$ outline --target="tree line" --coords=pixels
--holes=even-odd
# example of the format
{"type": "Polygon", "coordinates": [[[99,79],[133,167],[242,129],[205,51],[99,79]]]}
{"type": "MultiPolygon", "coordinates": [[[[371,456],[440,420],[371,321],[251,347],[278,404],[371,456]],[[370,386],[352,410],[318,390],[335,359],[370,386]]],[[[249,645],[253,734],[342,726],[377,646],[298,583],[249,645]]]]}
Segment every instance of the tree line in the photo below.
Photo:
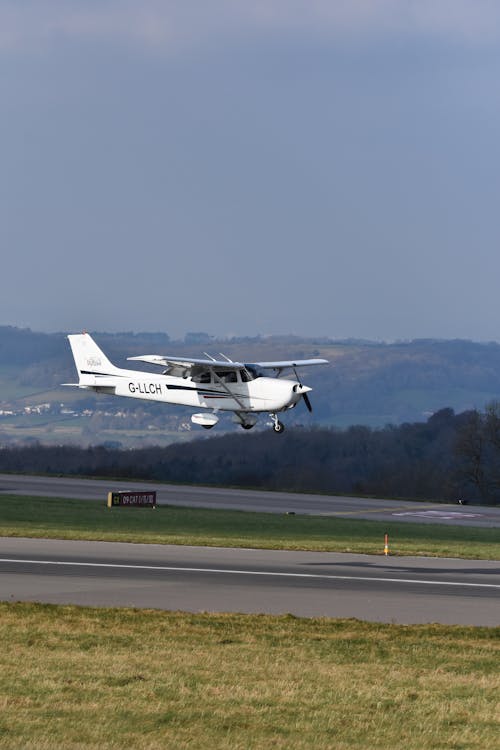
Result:
{"type": "Polygon", "coordinates": [[[99,446],[84,448],[73,446],[52,446],[37,444],[0,448],[0,472],[11,472],[94,476],[268,489],[273,490],[353,494],[492,503],[500,502],[500,404],[494,401],[482,412],[473,410],[457,414],[450,408],[439,410],[426,421],[374,429],[364,426],[353,426],[342,430],[333,428],[294,428],[278,437],[270,431],[222,435],[164,447],[150,447],[128,450],[99,446]]]}

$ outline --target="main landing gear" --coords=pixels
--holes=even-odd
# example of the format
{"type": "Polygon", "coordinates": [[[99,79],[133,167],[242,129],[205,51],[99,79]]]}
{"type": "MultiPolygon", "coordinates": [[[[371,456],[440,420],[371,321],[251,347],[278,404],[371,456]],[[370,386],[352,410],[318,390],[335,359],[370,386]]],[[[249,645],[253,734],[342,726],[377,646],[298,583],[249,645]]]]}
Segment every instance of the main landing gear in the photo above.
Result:
{"type": "Polygon", "coordinates": [[[278,434],[283,432],[285,428],[283,424],[279,420],[276,414],[273,413],[270,415],[273,422],[273,428],[274,432],[278,434]]]}
{"type": "Polygon", "coordinates": [[[244,430],[249,430],[253,428],[257,422],[257,417],[253,414],[246,412],[240,411],[235,413],[233,420],[237,422],[244,430]]]}

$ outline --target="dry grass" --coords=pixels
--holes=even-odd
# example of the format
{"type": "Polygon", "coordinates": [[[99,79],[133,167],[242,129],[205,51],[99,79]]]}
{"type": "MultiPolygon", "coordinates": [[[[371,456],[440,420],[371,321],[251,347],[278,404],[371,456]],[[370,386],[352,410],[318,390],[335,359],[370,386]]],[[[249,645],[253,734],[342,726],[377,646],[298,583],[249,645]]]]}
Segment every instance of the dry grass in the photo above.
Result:
{"type": "Polygon", "coordinates": [[[404,748],[408,750],[497,748],[499,732],[498,693],[499,686],[498,667],[500,629],[429,626],[388,626],[355,621],[305,620],[284,616],[201,615],[129,610],[113,610],[22,604],[0,604],[0,748],[67,750],[79,748],[226,748],[230,750],[264,748],[404,748]]]}

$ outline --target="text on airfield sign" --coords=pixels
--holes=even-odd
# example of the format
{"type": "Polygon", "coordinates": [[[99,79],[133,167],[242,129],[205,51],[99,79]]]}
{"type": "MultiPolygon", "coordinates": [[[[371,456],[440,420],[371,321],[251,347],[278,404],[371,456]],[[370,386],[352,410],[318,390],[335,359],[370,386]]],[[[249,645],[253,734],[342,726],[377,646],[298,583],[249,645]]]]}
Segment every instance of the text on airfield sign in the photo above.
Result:
{"type": "Polygon", "coordinates": [[[107,503],[108,507],[156,507],[156,491],[149,491],[145,492],[137,491],[117,491],[117,492],[108,492],[108,499],[107,503]]]}

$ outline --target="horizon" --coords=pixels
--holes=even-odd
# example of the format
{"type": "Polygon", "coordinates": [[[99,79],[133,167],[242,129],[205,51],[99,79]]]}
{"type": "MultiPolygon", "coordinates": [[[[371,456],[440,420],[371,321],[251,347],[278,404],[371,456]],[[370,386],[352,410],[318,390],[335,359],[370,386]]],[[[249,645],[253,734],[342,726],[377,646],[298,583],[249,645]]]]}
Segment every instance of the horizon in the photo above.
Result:
{"type": "Polygon", "coordinates": [[[433,342],[437,343],[456,342],[486,345],[500,345],[500,340],[490,339],[475,339],[460,337],[445,338],[437,336],[431,336],[408,338],[384,339],[373,339],[355,336],[335,337],[318,334],[302,334],[281,332],[269,334],[261,333],[229,334],[219,334],[199,330],[185,331],[178,337],[172,336],[169,331],[139,329],[135,330],[119,329],[98,329],[92,330],[86,329],[66,331],[62,330],[49,330],[37,329],[29,325],[24,326],[8,323],[0,323],[0,329],[9,328],[20,331],[26,331],[35,334],[67,336],[76,333],[88,333],[92,335],[112,335],[121,336],[162,335],[166,336],[174,343],[191,343],[184,340],[191,336],[209,337],[206,341],[192,341],[193,345],[207,343],[211,340],[215,342],[228,342],[235,340],[255,339],[259,340],[287,338],[310,341],[332,343],[347,343],[391,345],[408,344],[423,342],[433,342]]]}

